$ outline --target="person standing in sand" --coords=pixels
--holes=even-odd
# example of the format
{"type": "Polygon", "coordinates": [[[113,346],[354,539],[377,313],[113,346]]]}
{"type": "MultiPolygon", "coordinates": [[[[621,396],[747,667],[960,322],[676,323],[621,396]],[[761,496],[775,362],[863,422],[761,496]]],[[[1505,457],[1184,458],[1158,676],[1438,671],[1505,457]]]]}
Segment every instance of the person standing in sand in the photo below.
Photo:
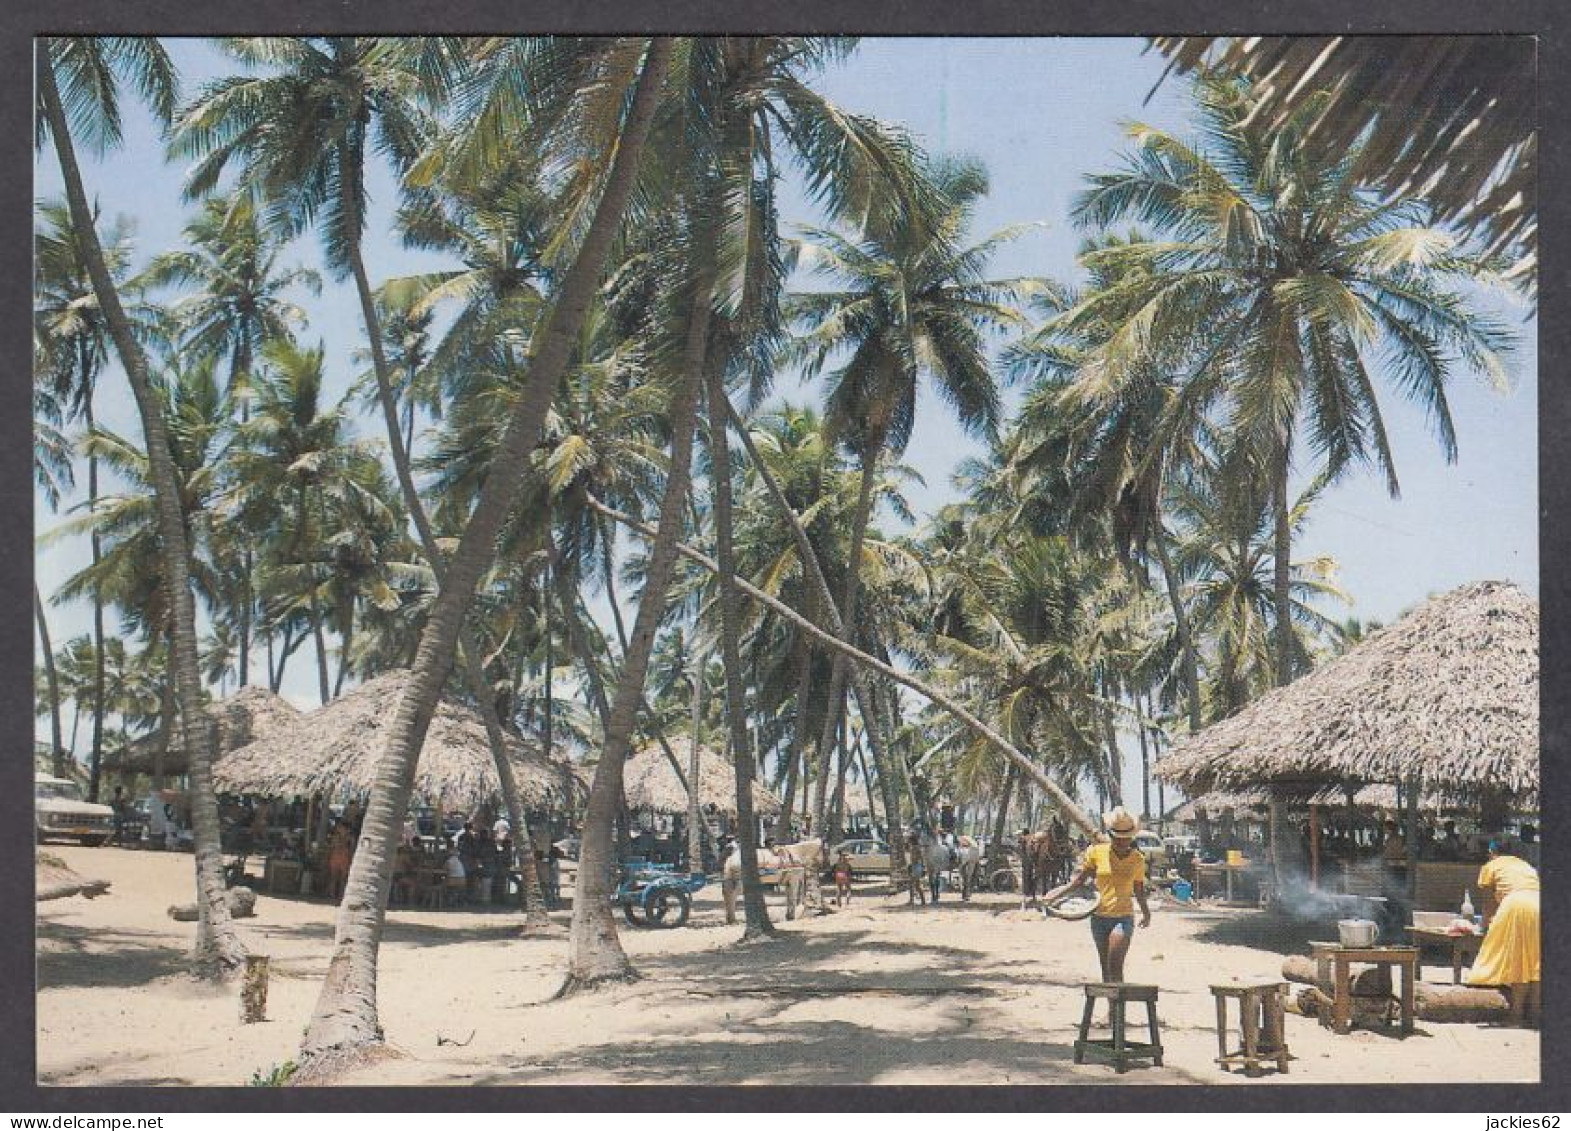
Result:
{"type": "Polygon", "coordinates": [[[1541,950],[1540,881],[1536,869],[1511,851],[1511,846],[1496,838],[1488,844],[1489,859],[1480,872],[1476,883],[1487,898],[1484,916],[1485,938],[1466,979],[1467,984],[1508,987],[1512,1014],[1519,1023],[1525,1015],[1527,1000],[1541,982],[1541,950]]]}
{"type": "Polygon", "coordinates": [[[1103,825],[1112,841],[1090,845],[1086,850],[1077,873],[1065,884],[1048,893],[1044,900],[1050,905],[1082,884],[1095,883],[1098,899],[1097,908],[1090,917],[1093,940],[1096,945],[1103,982],[1123,982],[1124,963],[1135,928],[1133,909],[1137,902],[1141,913],[1140,928],[1150,927],[1150,915],[1146,891],[1146,865],[1144,856],[1134,845],[1134,838],[1139,829],[1138,819],[1121,805],[1103,816],[1103,825]]]}

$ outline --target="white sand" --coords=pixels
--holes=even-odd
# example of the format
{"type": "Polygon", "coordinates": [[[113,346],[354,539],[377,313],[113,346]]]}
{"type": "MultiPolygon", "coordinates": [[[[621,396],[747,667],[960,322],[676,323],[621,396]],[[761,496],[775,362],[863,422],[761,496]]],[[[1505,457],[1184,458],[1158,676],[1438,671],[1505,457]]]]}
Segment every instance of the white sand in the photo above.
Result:
{"type": "MultiPolygon", "coordinates": [[[[785,923],[775,901],[780,940],[737,947],[741,927],[724,925],[715,889],[705,889],[689,928],[671,931],[622,930],[622,940],[643,978],[630,985],[552,1003],[566,954],[565,912],[547,937],[520,938],[516,911],[391,911],[381,953],[380,1014],[390,1042],[408,1054],[355,1075],[356,1084],[690,1083],[1222,1083],[1246,1079],[1217,1068],[1212,982],[1277,979],[1283,952],[1306,953],[1296,940],[1260,938],[1269,920],[1260,913],[1163,909],[1135,939],[1126,977],[1158,984],[1166,1067],[1117,1074],[1106,1064],[1073,1065],[1071,1047],[1083,1000],[1080,984],[1098,975],[1088,925],[1045,920],[1002,895],[911,910],[900,900],[866,896],[835,914],[785,923]]],[[[193,927],[167,918],[166,907],[192,899],[191,856],[51,845],[73,869],[114,883],[108,894],[90,902],[77,897],[39,905],[38,1077],[50,1085],[234,1085],[293,1056],[320,987],[335,909],[325,902],[259,896],[256,918],[240,922],[248,946],[273,958],[267,1023],[240,1024],[237,986],[211,987],[182,973],[193,927]]],[[[1295,1058],[1283,1083],[1533,1082],[1539,1078],[1539,1034],[1517,1029],[1421,1022],[1409,1039],[1360,1030],[1338,1037],[1311,1020],[1289,1015],[1287,1037],[1295,1058]]],[[[1428,979],[1448,981],[1451,972],[1437,964],[1424,968],[1428,979]]]]}

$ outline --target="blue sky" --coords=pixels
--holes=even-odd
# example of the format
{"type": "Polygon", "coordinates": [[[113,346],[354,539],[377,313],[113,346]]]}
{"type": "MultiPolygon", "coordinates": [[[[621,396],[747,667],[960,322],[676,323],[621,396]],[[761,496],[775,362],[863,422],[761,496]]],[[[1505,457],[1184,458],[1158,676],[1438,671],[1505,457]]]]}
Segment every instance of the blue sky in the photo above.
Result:
{"type": "MultiPolygon", "coordinates": [[[[1040,274],[1066,283],[1079,280],[1073,254],[1082,236],[1069,222],[1070,203],[1087,174],[1112,168],[1125,144],[1123,127],[1130,119],[1185,132],[1188,113],[1185,83],[1171,77],[1145,102],[1163,69],[1141,40],[1106,38],[865,39],[854,57],[823,77],[819,87],[847,108],[904,124],[932,151],[975,156],[989,169],[992,190],[977,210],[975,236],[1020,223],[1042,224],[1000,251],[993,262],[996,275],[1040,274]]],[[[1484,577],[1511,580],[1537,596],[1537,326],[1526,306],[1504,299],[1490,302],[1522,335],[1521,348],[1511,362],[1513,389],[1500,393],[1461,373],[1450,391],[1461,457],[1446,465],[1420,411],[1392,390],[1382,395],[1403,494],[1391,500],[1377,476],[1358,472],[1326,492],[1296,550],[1297,556],[1328,555],[1340,563],[1339,583],[1355,598],[1350,614],[1387,621],[1427,595],[1484,577]]],[[[106,214],[124,213],[135,221],[139,262],[178,245],[190,208],[179,201],[183,168],[164,163],[162,146],[145,115],[132,111],[123,148],[100,162],[84,155],[85,177],[106,214]]],[[[978,452],[935,398],[923,396],[907,460],[926,480],[908,492],[919,517],[957,496],[950,478],[959,461],[978,452]]],[[[312,320],[304,338],[325,341],[333,388],[345,389],[356,371],[349,355],[363,340],[352,286],[329,281],[320,299],[308,299],[312,320]]],[[[401,248],[386,232],[395,190],[390,175],[378,166],[369,181],[374,205],[365,254],[373,280],[442,266],[440,259],[401,248]]],[[[170,40],[188,92],[233,68],[199,40],[170,40]]],[[[129,394],[117,369],[102,384],[98,408],[105,425],[139,435],[129,394]]],[[[36,560],[44,587],[86,563],[86,544],[68,543],[40,551],[36,560]]],[[[49,610],[55,645],[90,628],[89,608],[78,604],[49,610]]],[[[295,658],[284,690],[304,706],[315,700],[310,660],[295,658]]],[[[53,152],[47,148],[35,162],[38,197],[58,195],[60,182],[53,152]]],[[[786,185],[784,214],[789,222],[821,222],[794,185],[786,185]]],[[[320,267],[319,246],[308,236],[291,249],[296,262],[320,267]]],[[[782,392],[795,400],[817,399],[819,391],[782,382],[782,392]]],[[[59,522],[37,503],[39,532],[59,522]]],[[[375,437],[377,423],[367,415],[360,427],[375,437]]],[[[1012,407],[1021,390],[1006,394],[1012,407]]]]}

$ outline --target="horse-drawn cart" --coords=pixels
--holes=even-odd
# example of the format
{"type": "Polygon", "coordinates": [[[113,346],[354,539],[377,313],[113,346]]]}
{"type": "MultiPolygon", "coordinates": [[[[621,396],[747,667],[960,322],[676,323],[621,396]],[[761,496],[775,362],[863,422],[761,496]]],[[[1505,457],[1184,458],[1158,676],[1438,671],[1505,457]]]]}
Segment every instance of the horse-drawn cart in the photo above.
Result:
{"type": "Polygon", "coordinates": [[[692,895],[706,886],[706,876],[701,873],[677,873],[673,866],[655,864],[639,859],[629,859],[622,869],[622,877],[612,898],[614,902],[620,905],[627,920],[632,926],[654,928],[677,928],[686,924],[691,914],[692,895]]]}

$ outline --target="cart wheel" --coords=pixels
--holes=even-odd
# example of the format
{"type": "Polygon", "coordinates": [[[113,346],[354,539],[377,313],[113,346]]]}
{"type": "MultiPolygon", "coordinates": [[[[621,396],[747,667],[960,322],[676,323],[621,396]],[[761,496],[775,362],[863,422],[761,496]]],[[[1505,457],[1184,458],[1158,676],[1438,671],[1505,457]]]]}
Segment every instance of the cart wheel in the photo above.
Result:
{"type": "Polygon", "coordinates": [[[1014,871],[1009,868],[1000,868],[992,873],[988,880],[989,890],[995,893],[1009,893],[1017,890],[1017,881],[1014,871]]]}
{"type": "Polygon", "coordinates": [[[644,913],[637,898],[623,900],[622,907],[625,917],[630,925],[641,928],[651,925],[644,913]]]}
{"type": "Polygon", "coordinates": [[[660,888],[649,898],[645,908],[648,926],[662,928],[677,928],[685,925],[690,915],[691,905],[691,898],[685,891],[675,888],[660,888]]]}

